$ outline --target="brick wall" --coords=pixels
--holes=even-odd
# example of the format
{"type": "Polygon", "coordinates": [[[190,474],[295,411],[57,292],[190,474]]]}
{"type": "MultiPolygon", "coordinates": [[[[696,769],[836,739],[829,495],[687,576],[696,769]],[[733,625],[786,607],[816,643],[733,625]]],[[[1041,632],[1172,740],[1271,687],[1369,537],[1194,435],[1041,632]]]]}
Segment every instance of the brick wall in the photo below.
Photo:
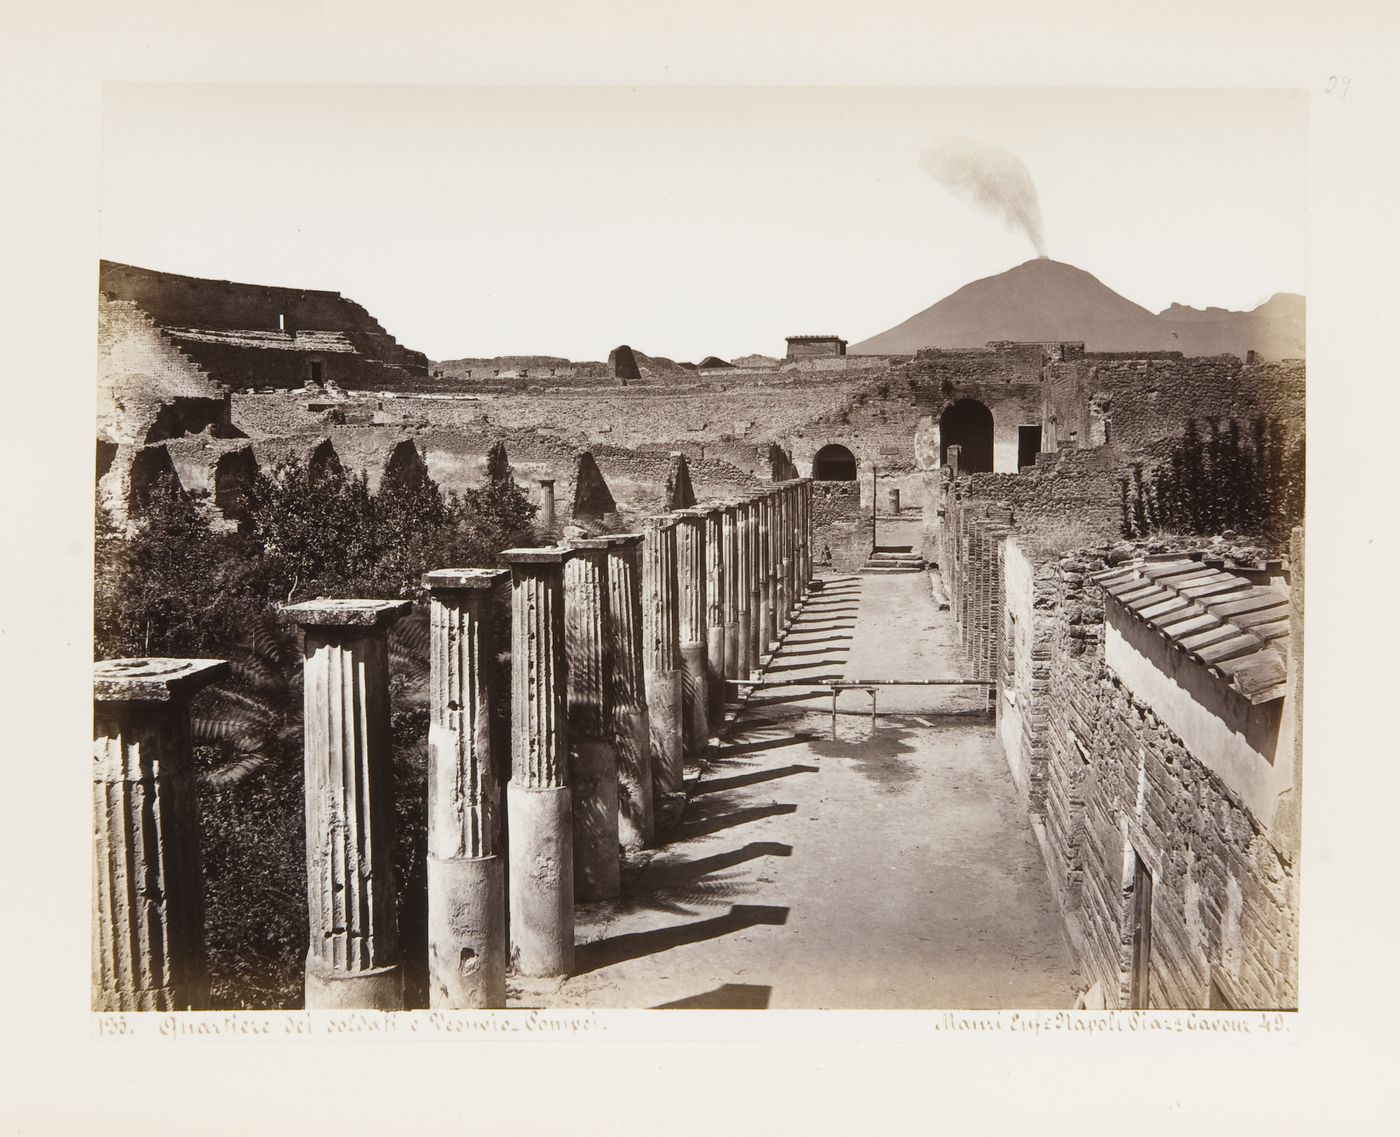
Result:
{"type": "MultiPolygon", "coordinates": [[[[969,492],[976,481],[943,474],[940,556],[964,651],[978,674],[989,666],[998,680],[998,732],[1042,850],[1044,862],[1087,982],[1099,985],[1110,1008],[1129,1005],[1134,858],[1141,858],[1153,876],[1148,1004],[1155,1007],[1289,1007],[1297,1001],[1297,788],[1267,821],[1250,810],[1239,792],[1185,746],[1156,710],[1135,697],[1104,661],[1105,602],[1092,574],[1134,551],[1121,541],[1050,555],[997,516],[995,506],[969,492]]],[[[1293,733],[1281,734],[1276,763],[1298,762],[1293,733]]],[[[1282,716],[1295,722],[1299,689],[1296,667],[1282,716]]],[[[1295,654],[1301,646],[1301,598],[1294,593],[1295,654]]],[[[1293,560],[1301,563],[1301,546],[1295,537],[1293,560]]]]}

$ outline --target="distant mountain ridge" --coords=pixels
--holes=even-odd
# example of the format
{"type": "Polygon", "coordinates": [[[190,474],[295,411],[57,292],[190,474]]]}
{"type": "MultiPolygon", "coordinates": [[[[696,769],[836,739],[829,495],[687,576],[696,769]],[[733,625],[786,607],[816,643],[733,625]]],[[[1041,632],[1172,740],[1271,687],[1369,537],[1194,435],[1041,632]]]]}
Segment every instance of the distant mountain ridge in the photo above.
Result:
{"type": "Polygon", "coordinates": [[[1305,354],[1305,298],[1297,294],[1279,293],[1251,311],[1241,312],[1218,308],[1197,309],[1175,304],[1156,314],[1113,291],[1085,270],[1047,258],[1037,258],[997,275],[974,281],[894,327],[849,347],[849,354],[909,354],[921,348],[977,348],[993,341],[1083,341],[1089,351],[1178,350],[1187,355],[1244,354],[1252,349],[1265,359],[1302,358],[1305,354]]]}

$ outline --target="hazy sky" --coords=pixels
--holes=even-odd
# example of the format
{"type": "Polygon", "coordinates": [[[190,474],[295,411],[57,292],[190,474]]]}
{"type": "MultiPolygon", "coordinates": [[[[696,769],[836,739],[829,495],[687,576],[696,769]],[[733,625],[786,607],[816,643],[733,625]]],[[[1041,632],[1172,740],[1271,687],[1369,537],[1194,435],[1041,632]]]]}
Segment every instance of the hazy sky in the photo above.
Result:
{"type": "Polygon", "coordinates": [[[813,88],[522,88],[110,85],[104,102],[102,256],[156,269],[249,282],[337,290],[366,306],[398,340],[437,359],[527,352],[598,360],[619,343],[679,359],[783,352],[786,334],[833,332],[856,342],[901,321],[969,281],[1005,270],[1035,255],[1027,239],[942,187],[919,167],[920,155],[937,140],[959,135],[1012,151],[1025,162],[1038,189],[1048,255],[1087,270],[1130,299],[1157,311],[1171,302],[1250,308],[1277,291],[1304,292],[1306,104],[1302,94],[1262,90],[976,90],[813,88]]]}

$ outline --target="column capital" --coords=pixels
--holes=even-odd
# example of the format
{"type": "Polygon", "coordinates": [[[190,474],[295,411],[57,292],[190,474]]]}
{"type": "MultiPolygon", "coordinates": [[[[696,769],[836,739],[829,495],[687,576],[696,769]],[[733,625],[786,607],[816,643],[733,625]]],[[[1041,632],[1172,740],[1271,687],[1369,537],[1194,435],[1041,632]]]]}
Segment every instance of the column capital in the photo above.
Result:
{"type": "Polygon", "coordinates": [[[432,593],[488,591],[509,577],[509,569],[492,569],[470,568],[460,569],[450,568],[427,572],[422,578],[422,585],[432,593]]]}
{"type": "Polygon", "coordinates": [[[304,628],[336,628],[377,630],[386,627],[412,610],[412,602],[405,600],[398,601],[353,599],[318,599],[291,605],[279,605],[279,611],[283,618],[292,620],[304,628]]]}
{"type": "Polygon", "coordinates": [[[231,671],[227,661],[211,659],[142,658],[102,660],[93,665],[93,698],[99,702],[173,702],[195,693],[210,683],[226,677],[231,671]]]}
{"type": "Polygon", "coordinates": [[[542,486],[552,486],[556,484],[556,478],[543,476],[535,478],[535,481],[542,486]]]}

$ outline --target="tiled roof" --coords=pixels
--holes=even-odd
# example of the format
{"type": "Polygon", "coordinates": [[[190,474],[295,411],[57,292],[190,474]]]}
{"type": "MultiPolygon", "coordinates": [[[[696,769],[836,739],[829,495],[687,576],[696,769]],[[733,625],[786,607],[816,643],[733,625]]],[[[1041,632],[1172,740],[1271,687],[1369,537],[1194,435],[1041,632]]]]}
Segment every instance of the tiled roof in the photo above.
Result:
{"type": "Polygon", "coordinates": [[[1287,596],[1273,588],[1253,585],[1248,579],[1185,557],[1179,559],[1122,565],[1094,575],[1093,579],[1126,611],[1162,635],[1172,647],[1219,676],[1255,705],[1284,696],[1290,628],[1290,604],[1287,596]]]}

